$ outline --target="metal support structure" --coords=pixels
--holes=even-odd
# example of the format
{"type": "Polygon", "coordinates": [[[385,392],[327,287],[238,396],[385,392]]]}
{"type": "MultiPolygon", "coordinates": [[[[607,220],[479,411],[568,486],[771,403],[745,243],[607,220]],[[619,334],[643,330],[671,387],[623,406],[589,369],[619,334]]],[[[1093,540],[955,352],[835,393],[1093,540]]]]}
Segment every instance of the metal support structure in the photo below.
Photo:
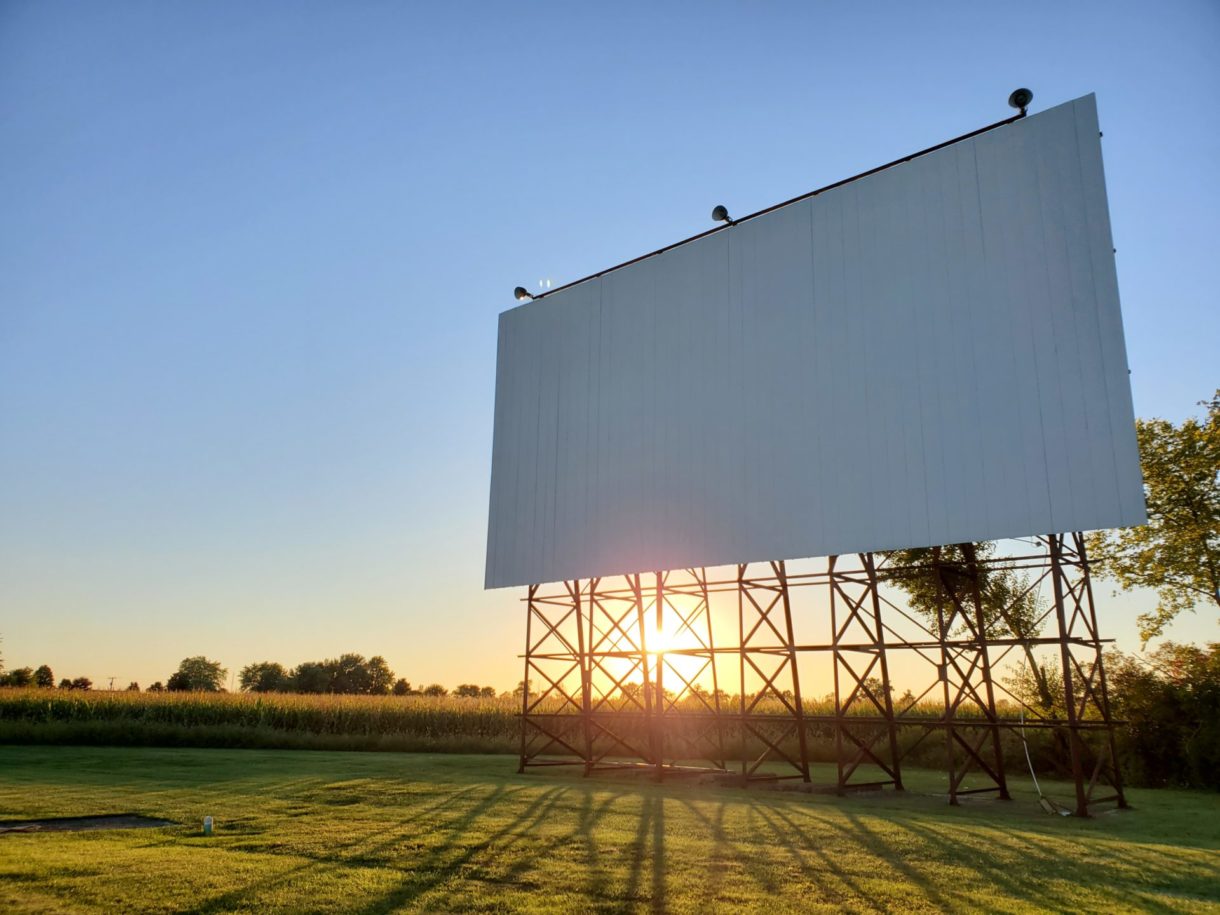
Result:
{"type": "Polygon", "coordinates": [[[946,745],[948,759],[950,804],[957,804],[960,793],[980,793],[995,790],[1002,799],[1009,799],[989,654],[990,649],[979,585],[979,569],[973,544],[959,544],[961,562],[946,562],[941,547],[932,548],[932,562],[945,599],[937,609],[937,633],[941,642],[939,675],[943,686],[946,745]],[[969,789],[961,788],[965,779],[972,771],[981,773],[989,784],[969,789]],[[963,710],[967,712],[981,727],[958,727],[963,710]]]}
{"type": "Polygon", "coordinates": [[[703,761],[718,769],[724,769],[726,757],[724,742],[725,720],[721,710],[711,609],[705,569],[691,569],[657,574],[654,596],[655,637],[662,642],[650,654],[654,671],[655,695],[655,724],[660,752],[656,761],[659,778],[666,767],[679,766],[692,761],[703,761]],[[710,679],[711,692],[703,683],[710,679]]]}
{"type": "Polygon", "coordinates": [[[744,780],[762,777],[810,779],[804,711],[800,690],[786,563],[780,562],[737,565],[737,586],[739,637],[739,722],[741,775],[744,780]],[[773,763],[780,763],[780,773],[773,770],[773,763]]]}
{"type": "Polygon", "coordinates": [[[904,553],[828,557],[823,570],[792,572],[783,561],[738,564],[732,576],[712,581],[704,569],[673,570],[528,588],[520,766],[581,765],[586,773],[607,768],[638,768],[660,779],[676,773],[708,771],[744,781],[811,778],[811,748],[832,737],[837,791],[903,787],[903,768],[932,734],[942,734],[950,804],[978,792],[1009,798],[1006,767],[1023,765],[1023,754],[1003,753],[1027,732],[1053,735],[1051,749],[1075,784],[1075,813],[1085,816],[1105,802],[1126,807],[1116,756],[1103,658],[1083,536],[1072,534],[1040,537],[1035,552],[981,557],[971,543],[904,553]],[[797,641],[798,624],[825,612],[830,639],[809,644],[797,641]],[[827,700],[810,702],[802,696],[802,674],[812,670],[834,687],[827,700]],[[919,612],[898,599],[904,578],[931,586],[919,612]],[[825,598],[824,608],[794,616],[792,596],[796,587],[825,598]],[[897,698],[891,672],[900,656],[903,685],[919,686],[921,670],[928,673],[927,688],[897,698]],[[1012,676],[1018,661],[1022,670],[1037,669],[1036,694],[1012,676]],[[722,630],[735,615],[736,634],[726,642],[722,630]],[[1007,576],[1008,590],[994,589],[995,575],[1007,576]],[[997,607],[997,592],[1009,603],[997,607]]]}
{"type": "Polygon", "coordinates": [[[660,777],[693,761],[724,769],[726,719],[722,712],[706,572],[701,569],[651,574],[650,588],[637,573],[615,582],[599,579],[563,583],[563,592],[545,595],[532,586],[527,602],[526,692],[523,697],[521,768],[533,765],[580,764],[586,770],[648,766],[660,777]],[[711,692],[701,684],[710,677],[711,692]]]}
{"type": "Polygon", "coordinates": [[[579,582],[565,582],[563,593],[543,594],[538,586],[530,586],[527,604],[527,637],[522,688],[522,727],[519,772],[527,766],[572,764],[574,758],[583,762],[586,756],[585,702],[588,674],[585,664],[586,653],[580,616],[579,582]]]}
{"type": "Polygon", "coordinates": [[[614,589],[604,578],[589,581],[588,613],[590,688],[590,754],[586,761],[586,770],[604,766],[611,760],[631,759],[656,763],[653,693],[647,651],[644,600],[640,575],[624,576],[622,586],[614,589]]]}
{"type": "Polygon", "coordinates": [[[875,561],[871,554],[858,554],[858,567],[850,566],[848,557],[831,556],[828,560],[829,611],[833,657],[835,754],[837,765],[837,788],[842,791],[891,785],[898,790],[902,789],[901,764],[881,609],[875,561]],[[867,781],[851,781],[863,765],[870,764],[880,770],[881,776],[867,781]]]}
{"type": "Polygon", "coordinates": [[[1077,533],[1070,535],[1050,535],[1046,539],[1050,553],[1057,628],[1060,638],[1060,661],[1071,770],[1075,787],[1077,816],[1087,816],[1092,806],[1112,802],[1122,809],[1127,806],[1116,755],[1101,641],[1099,637],[1083,535],[1077,533]],[[1089,721],[1103,723],[1101,730],[1085,727],[1089,721]],[[1112,793],[1097,797],[1097,792],[1106,790],[1112,793]]]}

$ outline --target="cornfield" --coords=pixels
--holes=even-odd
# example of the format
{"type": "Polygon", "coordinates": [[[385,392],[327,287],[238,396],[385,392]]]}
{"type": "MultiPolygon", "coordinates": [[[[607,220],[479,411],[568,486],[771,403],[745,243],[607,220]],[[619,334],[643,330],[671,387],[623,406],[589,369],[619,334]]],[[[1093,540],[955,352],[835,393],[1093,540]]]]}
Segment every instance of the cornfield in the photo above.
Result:
{"type": "Polygon", "coordinates": [[[63,743],[393,750],[439,750],[477,752],[508,752],[515,748],[519,733],[520,701],[512,698],[402,697],[378,696],[223,693],[199,693],[4,689],[0,691],[0,742],[63,743]]]}
{"type": "MultiPolygon", "coordinates": [[[[169,746],[500,753],[516,753],[520,736],[520,698],[407,697],[261,693],[156,693],[0,688],[0,743],[169,746]]],[[[905,731],[900,742],[914,750],[911,761],[921,765],[943,766],[943,741],[919,741],[918,731],[905,731]]],[[[826,723],[808,723],[809,753],[813,760],[830,761],[835,758],[833,728],[826,723]]],[[[1028,734],[1037,769],[1050,769],[1048,732],[1028,734]]],[[[725,748],[730,758],[758,753],[733,728],[726,732],[725,748]]],[[[1017,735],[1005,732],[1006,758],[1019,768],[1025,760],[1017,735]]],[[[684,732],[691,726],[673,720],[666,743],[695,745],[684,732]]],[[[778,701],[766,700],[756,710],[784,717],[784,709],[778,701]]],[[[815,715],[832,713],[833,705],[806,701],[806,712],[815,715]]],[[[939,710],[930,705],[916,713],[935,719],[939,710]]],[[[698,702],[689,697],[678,704],[698,712],[698,702]]],[[[734,709],[739,697],[725,697],[726,711],[734,709]]],[[[626,732],[644,726],[639,723],[624,725],[626,732]]],[[[624,704],[614,699],[608,708],[624,704]]]]}

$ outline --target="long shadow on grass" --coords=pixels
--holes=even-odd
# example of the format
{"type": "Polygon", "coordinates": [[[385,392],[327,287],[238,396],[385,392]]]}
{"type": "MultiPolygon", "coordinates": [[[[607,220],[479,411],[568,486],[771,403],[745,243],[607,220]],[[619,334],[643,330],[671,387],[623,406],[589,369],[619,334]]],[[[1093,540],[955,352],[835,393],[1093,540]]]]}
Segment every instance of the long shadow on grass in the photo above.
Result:
{"type": "MultiPolygon", "coordinates": [[[[935,826],[907,819],[893,821],[893,826],[918,838],[931,852],[932,857],[952,861],[976,875],[974,889],[984,886],[997,888],[1012,899],[1044,904],[1056,900],[1057,885],[1065,881],[1087,885],[1118,907],[1130,906],[1136,898],[1140,907],[1150,911],[1178,911],[1180,907],[1148,896],[1163,891],[1179,897],[1183,884],[1200,878],[1188,862],[1165,857],[1153,849],[1074,828],[1078,824],[1063,824],[1063,828],[1052,833],[1036,827],[1020,829],[1020,839],[1009,836],[1008,843],[999,845],[978,834],[978,827],[962,822],[941,822],[935,826]],[[1107,852],[1113,856],[1115,866],[1110,866],[1107,852]]],[[[965,894],[956,900],[958,905],[980,904],[977,892],[973,898],[965,894]]],[[[859,829],[865,828],[850,812],[847,817],[859,829]]],[[[988,903],[998,908],[999,899],[993,896],[988,903]]],[[[1015,912],[1024,906],[1013,903],[1008,909],[1015,912]]]]}
{"type": "Polygon", "coordinates": [[[641,813],[634,840],[631,845],[631,857],[627,885],[622,902],[626,908],[630,908],[632,903],[647,900],[654,912],[664,912],[665,906],[664,799],[651,793],[642,797],[641,813]],[[650,895],[644,895],[642,888],[646,869],[651,873],[650,895]],[[649,840],[651,836],[651,855],[649,851],[649,840]]]}
{"type": "MultiPolygon", "coordinates": [[[[491,884],[526,892],[539,891],[543,887],[531,875],[541,863],[576,857],[582,865],[572,870],[572,884],[567,887],[550,887],[551,892],[567,890],[585,900],[589,907],[612,911],[636,910],[642,902],[658,913],[666,910],[665,799],[653,793],[618,791],[600,801],[596,798],[607,786],[587,784],[548,789],[493,833],[472,844],[462,842],[466,830],[446,829],[446,838],[430,855],[413,863],[412,872],[401,884],[357,911],[368,915],[416,906],[439,911],[461,910],[466,903],[473,884],[491,884]],[[612,852],[596,840],[604,818],[616,810],[623,800],[638,800],[640,807],[633,838],[623,849],[626,883],[619,893],[612,891],[603,858],[612,852]],[[561,806],[574,793],[582,794],[572,829],[554,830],[553,824],[564,820],[561,806]],[[444,885],[457,879],[457,885],[446,892],[444,885]]],[[[482,834],[472,821],[473,832],[482,834]]]]}
{"type": "MultiPolygon", "coordinates": [[[[758,804],[757,809],[759,817],[767,827],[774,840],[774,846],[783,849],[808,882],[819,887],[825,896],[822,901],[829,903],[842,903],[845,895],[842,890],[823,876],[828,873],[843,887],[857,898],[867,898],[868,894],[848,868],[844,867],[837,857],[833,848],[827,853],[824,838],[820,846],[814,844],[792,818],[785,813],[785,805],[758,804]],[[822,861],[823,868],[815,868],[810,861],[815,856],[822,861]]],[[[819,826],[824,827],[829,824],[819,822],[819,826]]]]}
{"type": "MultiPolygon", "coordinates": [[[[412,864],[412,871],[398,886],[382,896],[353,911],[370,915],[393,911],[416,902],[423,896],[454,877],[473,876],[465,871],[477,871],[476,861],[479,855],[491,849],[502,852],[516,845],[523,836],[543,822],[570,790],[567,786],[556,786],[543,791],[519,813],[487,837],[474,842],[462,842],[469,828],[485,812],[485,804],[472,810],[453,824],[447,824],[444,830],[445,838],[412,864]]],[[[538,841],[528,854],[518,852],[521,856],[514,869],[520,872],[533,860],[546,853],[552,843],[538,841]]],[[[429,907],[444,909],[443,903],[433,902],[429,907]]]]}
{"type": "MultiPolygon", "coordinates": [[[[708,904],[734,902],[735,894],[723,886],[723,870],[734,865],[768,895],[789,895],[793,892],[807,893],[807,888],[794,888],[791,881],[784,878],[784,870],[773,865],[771,850],[777,850],[791,859],[790,873],[797,871],[818,896],[810,902],[842,904],[845,896],[844,887],[858,899],[868,898],[868,893],[839,859],[836,848],[827,849],[825,830],[834,825],[815,815],[801,825],[789,813],[790,802],[764,797],[734,797],[717,801],[713,798],[684,799],[690,814],[706,828],[715,849],[710,861],[707,889],[708,904]],[[729,804],[742,804],[747,827],[742,833],[756,837],[753,841],[734,843],[724,828],[724,815],[729,804]],[[715,804],[716,816],[710,816],[700,808],[715,804]],[[811,829],[821,833],[811,835],[811,829]]],[[[890,849],[869,848],[885,859],[890,849]]]]}
{"type": "MultiPolygon", "coordinates": [[[[284,846],[267,850],[310,859],[275,876],[213,898],[192,912],[216,912],[256,902],[259,895],[309,873],[312,878],[329,872],[336,880],[361,868],[397,882],[374,896],[352,899],[351,910],[372,915],[408,907],[449,912],[467,907],[485,891],[569,893],[586,908],[602,911],[665,910],[668,901],[665,803],[678,804],[703,826],[714,848],[697,891],[710,906],[732,903],[739,896],[725,875],[736,871],[770,895],[794,891],[784,872],[803,877],[801,891],[818,894],[809,901],[833,904],[868,900],[877,878],[900,882],[912,902],[940,910],[980,903],[986,886],[997,894],[993,906],[1053,890],[1055,882],[1097,865],[1063,865],[1075,839],[1119,843],[1121,837],[1084,833],[1065,823],[1045,824],[999,813],[971,824],[959,814],[914,807],[910,811],[845,799],[831,808],[799,798],[678,790],[668,795],[654,785],[614,786],[604,781],[547,783],[545,778],[476,792],[473,786],[448,793],[410,811],[389,834],[384,831],[317,852],[284,846]],[[931,880],[928,861],[949,862],[969,875],[960,892],[931,880]],[[990,845],[980,830],[1009,827],[1022,833],[1021,838],[990,845]],[[745,821],[741,840],[725,826],[726,810],[745,821]],[[607,836],[621,835],[624,818],[630,838],[617,851],[607,836]],[[577,865],[557,878],[558,870],[571,861],[577,865]]],[[[1150,891],[1182,884],[1190,866],[1148,849],[1155,884],[1150,891]]],[[[1120,903],[1123,892],[1138,889],[1127,876],[1101,892],[1120,903]]],[[[257,843],[240,843],[232,851],[258,851],[257,843]]],[[[1090,858],[1106,853],[1094,846],[1090,858]]]]}
{"type": "MultiPolygon", "coordinates": [[[[1023,849],[1012,848],[1013,841],[1011,830],[1007,835],[1005,845],[990,841],[978,830],[994,824],[970,824],[942,819],[933,826],[924,826],[909,818],[895,818],[890,821],[891,828],[905,831],[930,850],[931,858],[952,862],[976,875],[975,886],[985,884],[1002,889],[1005,894],[1015,899],[1028,899],[1040,872],[1056,869],[1063,866],[1057,855],[1045,853],[1028,842],[1023,849]]],[[[856,814],[849,811],[845,818],[864,837],[874,835],[856,814]]],[[[1065,832],[1059,839],[1070,843],[1072,835],[1065,832]]],[[[964,896],[955,900],[959,906],[967,901],[964,896]]],[[[999,899],[992,899],[992,905],[998,905],[999,899]]]]}
{"type": "MultiPolygon", "coordinates": [[[[306,861],[270,877],[256,880],[205,901],[195,908],[183,910],[184,915],[203,915],[231,910],[240,903],[249,901],[258,894],[287,884],[300,875],[309,872],[315,877],[320,874],[352,868],[388,865],[377,854],[395,846],[407,835],[416,834],[414,829],[404,830],[400,828],[387,838],[382,834],[377,837],[363,837],[333,846],[324,856],[286,846],[278,845],[261,848],[255,843],[246,842],[222,847],[224,851],[241,854],[258,853],[281,854],[306,861]]],[[[443,796],[435,802],[412,811],[399,820],[399,826],[436,815],[467,797],[478,786],[469,786],[443,796]]],[[[468,809],[465,814],[449,824],[447,831],[463,830],[480,816],[500,803],[507,792],[503,785],[494,788],[468,809]]],[[[165,843],[173,843],[176,839],[166,838],[165,843]]]]}

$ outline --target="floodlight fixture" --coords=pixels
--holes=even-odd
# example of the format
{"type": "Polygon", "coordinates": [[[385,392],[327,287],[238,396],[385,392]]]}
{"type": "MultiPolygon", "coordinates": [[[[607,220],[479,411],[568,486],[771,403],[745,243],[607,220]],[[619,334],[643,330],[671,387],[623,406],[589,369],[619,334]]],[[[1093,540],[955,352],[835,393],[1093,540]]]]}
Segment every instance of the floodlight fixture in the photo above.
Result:
{"type": "Polygon", "coordinates": [[[533,300],[534,296],[523,287],[519,286],[514,288],[514,295],[517,300],[521,302],[525,302],[533,300]]]}
{"type": "Polygon", "coordinates": [[[716,205],[712,212],[712,219],[715,221],[724,222],[727,224],[732,225],[733,221],[730,217],[729,213],[726,207],[722,205],[716,205]]]}
{"type": "Polygon", "coordinates": [[[1027,108],[1032,101],[1033,97],[1032,91],[1027,88],[1018,88],[1011,93],[1008,99],[1008,105],[1013,108],[1019,109],[1021,114],[1025,114],[1027,108]]]}

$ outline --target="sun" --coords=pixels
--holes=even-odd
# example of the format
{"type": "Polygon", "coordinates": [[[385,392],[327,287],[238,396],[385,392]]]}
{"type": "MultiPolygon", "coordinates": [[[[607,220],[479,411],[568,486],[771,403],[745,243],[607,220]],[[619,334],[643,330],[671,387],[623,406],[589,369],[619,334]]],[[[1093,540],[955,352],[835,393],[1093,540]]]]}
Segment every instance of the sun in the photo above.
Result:
{"type": "Polygon", "coordinates": [[[659,624],[654,613],[650,613],[645,616],[644,637],[648,655],[663,654],[678,647],[673,636],[672,626],[665,626],[671,620],[665,620],[659,624]]]}

